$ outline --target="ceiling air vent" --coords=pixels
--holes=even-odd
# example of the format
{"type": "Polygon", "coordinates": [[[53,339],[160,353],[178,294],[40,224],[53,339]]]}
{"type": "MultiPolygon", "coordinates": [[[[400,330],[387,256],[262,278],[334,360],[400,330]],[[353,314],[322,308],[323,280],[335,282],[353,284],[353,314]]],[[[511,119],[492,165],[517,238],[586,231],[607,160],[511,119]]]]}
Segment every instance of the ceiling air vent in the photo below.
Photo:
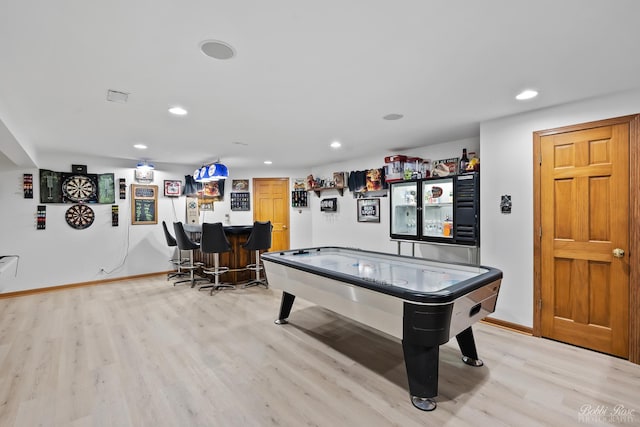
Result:
{"type": "Polygon", "coordinates": [[[108,90],[106,99],[111,102],[125,103],[127,102],[129,93],[113,90],[108,90]]]}

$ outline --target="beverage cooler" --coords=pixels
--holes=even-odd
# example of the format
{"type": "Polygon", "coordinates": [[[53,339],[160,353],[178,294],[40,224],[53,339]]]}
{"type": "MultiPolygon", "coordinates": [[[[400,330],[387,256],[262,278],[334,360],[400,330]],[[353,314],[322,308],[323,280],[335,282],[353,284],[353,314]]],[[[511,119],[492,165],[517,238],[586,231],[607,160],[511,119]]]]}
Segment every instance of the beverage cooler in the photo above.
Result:
{"type": "Polygon", "coordinates": [[[474,246],[479,246],[479,176],[476,172],[467,174],[390,183],[390,234],[392,239],[401,240],[416,240],[474,246]]]}

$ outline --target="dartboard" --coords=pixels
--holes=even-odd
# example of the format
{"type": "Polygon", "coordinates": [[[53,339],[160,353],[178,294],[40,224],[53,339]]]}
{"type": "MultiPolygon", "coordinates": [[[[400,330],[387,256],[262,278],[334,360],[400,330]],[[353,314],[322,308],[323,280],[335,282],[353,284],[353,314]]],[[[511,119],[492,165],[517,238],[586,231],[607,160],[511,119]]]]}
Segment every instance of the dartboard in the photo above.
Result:
{"type": "Polygon", "coordinates": [[[89,206],[82,204],[77,204],[70,207],[66,212],[65,217],[68,224],[72,227],[76,229],[84,229],[89,227],[93,223],[95,216],[94,212],[89,206]]]}
{"type": "Polygon", "coordinates": [[[96,193],[96,187],[93,181],[89,177],[80,175],[73,175],[65,180],[62,187],[65,197],[76,202],[80,202],[89,200],[95,197],[96,193]]]}

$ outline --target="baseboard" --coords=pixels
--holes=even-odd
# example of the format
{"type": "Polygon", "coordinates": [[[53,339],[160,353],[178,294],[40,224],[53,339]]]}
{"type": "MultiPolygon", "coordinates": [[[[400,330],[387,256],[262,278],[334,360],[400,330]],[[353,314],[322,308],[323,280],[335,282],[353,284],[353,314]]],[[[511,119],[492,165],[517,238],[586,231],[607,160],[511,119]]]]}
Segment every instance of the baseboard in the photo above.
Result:
{"type": "Polygon", "coordinates": [[[505,329],[532,336],[533,334],[533,329],[530,327],[528,327],[514,323],[498,319],[488,317],[480,321],[482,322],[505,329]]]}
{"type": "Polygon", "coordinates": [[[87,286],[91,286],[126,280],[145,278],[169,273],[172,271],[166,271],[164,272],[160,272],[148,273],[124,277],[113,278],[70,284],[48,287],[38,288],[4,293],[0,293],[0,299],[10,298],[54,291],[87,286]]]}

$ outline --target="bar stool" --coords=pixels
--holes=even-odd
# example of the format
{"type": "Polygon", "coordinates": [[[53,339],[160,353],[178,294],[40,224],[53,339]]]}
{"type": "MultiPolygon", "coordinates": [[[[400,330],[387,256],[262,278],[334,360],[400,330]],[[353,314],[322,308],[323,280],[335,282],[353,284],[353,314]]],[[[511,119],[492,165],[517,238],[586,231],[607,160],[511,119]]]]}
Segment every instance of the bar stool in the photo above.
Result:
{"type": "MultiPolygon", "coordinates": [[[[182,277],[188,274],[180,270],[183,262],[188,261],[182,259],[182,253],[178,248],[178,258],[173,258],[169,260],[176,268],[176,270],[167,274],[167,280],[176,277],[182,277]]],[[[171,234],[168,230],[167,226],[165,221],[162,222],[163,229],[167,244],[170,247],[177,247],[177,243],[175,238],[171,234]]]]}
{"type": "Polygon", "coordinates": [[[228,240],[221,222],[215,223],[203,223],[200,244],[200,248],[203,253],[210,253],[214,254],[214,269],[208,268],[203,269],[203,274],[214,275],[214,282],[210,284],[200,286],[199,289],[211,288],[210,295],[212,295],[214,290],[226,288],[235,289],[235,285],[228,283],[221,283],[218,278],[229,271],[229,267],[225,266],[220,267],[219,254],[231,251],[231,245],[228,240]]]}
{"type": "Polygon", "coordinates": [[[249,264],[244,268],[255,271],[255,279],[251,280],[242,286],[246,288],[251,286],[262,285],[268,288],[268,283],[266,278],[260,278],[260,273],[264,268],[260,261],[260,250],[266,250],[271,247],[272,237],[272,225],[270,221],[265,222],[255,221],[253,227],[252,231],[248,238],[246,243],[241,246],[246,249],[255,252],[255,263],[249,264]]]}
{"type": "Polygon", "coordinates": [[[181,222],[173,222],[174,227],[175,236],[179,250],[184,251],[189,251],[190,254],[189,259],[189,264],[181,266],[181,269],[189,272],[189,279],[175,282],[173,284],[190,282],[192,287],[194,287],[196,282],[204,280],[209,281],[209,279],[203,278],[195,278],[194,271],[205,264],[199,262],[193,263],[193,251],[200,248],[200,245],[192,241],[187,235],[181,222]]]}

